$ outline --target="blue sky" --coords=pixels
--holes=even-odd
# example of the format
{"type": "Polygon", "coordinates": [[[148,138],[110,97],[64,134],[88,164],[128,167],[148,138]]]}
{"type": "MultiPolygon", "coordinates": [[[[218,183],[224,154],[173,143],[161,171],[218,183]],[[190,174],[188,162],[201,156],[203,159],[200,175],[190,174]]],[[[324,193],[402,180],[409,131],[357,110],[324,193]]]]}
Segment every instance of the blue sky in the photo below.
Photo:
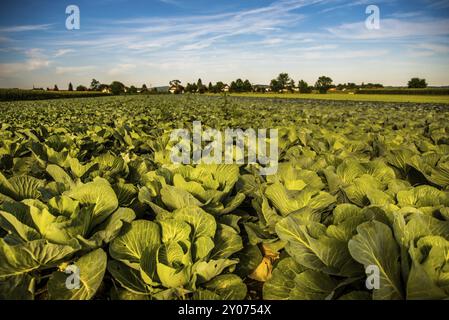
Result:
{"type": "Polygon", "coordinates": [[[312,84],[320,75],[329,75],[335,83],[352,82],[379,82],[388,85],[404,85],[412,76],[425,77],[431,85],[449,85],[449,0],[389,0],[368,1],[316,0],[141,0],[131,1],[119,0],[73,1],[5,0],[0,13],[0,87],[58,86],[65,89],[68,83],[88,85],[93,77],[106,84],[118,79],[128,85],[165,86],[171,79],[179,79],[184,83],[202,78],[203,82],[230,81],[240,77],[255,83],[267,83],[280,72],[287,72],[296,80],[303,79],[312,84]],[[72,3],[80,8],[81,30],[65,29],[66,7],[72,3]],[[366,7],[373,4],[380,8],[380,30],[370,30],[365,27],[366,7]]]}

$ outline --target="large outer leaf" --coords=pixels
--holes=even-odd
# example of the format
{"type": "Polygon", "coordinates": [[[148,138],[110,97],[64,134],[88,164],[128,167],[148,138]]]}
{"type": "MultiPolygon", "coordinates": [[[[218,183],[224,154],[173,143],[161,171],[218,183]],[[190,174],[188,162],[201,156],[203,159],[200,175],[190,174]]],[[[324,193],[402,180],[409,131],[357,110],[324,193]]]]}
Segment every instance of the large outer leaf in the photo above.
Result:
{"type": "Polygon", "coordinates": [[[437,236],[427,236],[419,240],[416,246],[410,247],[410,255],[412,259],[412,265],[407,284],[407,299],[417,299],[421,300],[428,299],[449,299],[449,241],[437,236]]]}
{"type": "Polygon", "coordinates": [[[0,239],[0,277],[19,275],[25,273],[44,267],[49,267],[54,265],[78,250],[76,241],[72,246],[52,244],[47,242],[47,240],[36,240],[17,245],[9,245],[2,239],[0,239]]]}
{"type": "Polygon", "coordinates": [[[162,201],[170,210],[180,209],[189,206],[200,206],[203,204],[188,192],[182,189],[167,185],[163,188],[162,188],[160,192],[162,201]]]}
{"type": "Polygon", "coordinates": [[[337,286],[337,282],[324,273],[319,272],[308,269],[295,262],[295,259],[289,257],[280,261],[274,270],[271,279],[264,283],[263,292],[263,298],[267,300],[321,300],[330,296],[337,286]]]}
{"type": "Polygon", "coordinates": [[[193,268],[193,272],[197,274],[198,279],[197,282],[202,283],[209,281],[223,272],[227,268],[237,264],[237,261],[226,259],[219,259],[217,260],[210,260],[207,262],[204,261],[196,263],[193,268]]]}
{"type": "Polygon", "coordinates": [[[287,242],[286,250],[298,263],[311,269],[331,274],[345,276],[350,276],[359,273],[359,268],[352,259],[347,248],[347,243],[338,239],[330,237],[326,234],[326,229],[324,225],[317,223],[310,223],[306,225],[302,225],[299,220],[291,216],[280,221],[276,227],[276,231],[280,239],[287,242]]]}
{"type": "Polygon", "coordinates": [[[112,260],[108,262],[108,270],[114,278],[121,286],[134,293],[139,294],[149,294],[149,290],[145,283],[142,281],[141,274],[138,270],[133,269],[122,263],[118,261],[112,260]]]}
{"type": "Polygon", "coordinates": [[[177,220],[185,221],[187,223],[192,227],[192,231],[191,238],[194,239],[201,237],[213,237],[215,233],[216,227],[216,223],[214,217],[198,207],[193,206],[189,206],[175,211],[173,217],[177,220]]]}
{"type": "MultiPolygon", "coordinates": [[[[233,274],[227,274],[225,275],[221,275],[208,282],[204,286],[208,291],[212,292],[220,297],[220,299],[227,300],[242,300],[246,298],[247,292],[247,287],[239,277],[233,274]]],[[[201,295],[197,296],[201,299],[201,295]]]]}
{"type": "Polygon", "coordinates": [[[9,179],[10,184],[15,192],[14,197],[16,200],[31,199],[35,199],[40,197],[40,193],[39,188],[43,187],[44,183],[43,181],[30,176],[15,176],[9,179]]]}
{"type": "Polygon", "coordinates": [[[35,291],[35,279],[26,273],[21,275],[8,277],[6,278],[0,279],[0,300],[33,300],[35,291]]]}
{"type": "Polygon", "coordinates": [[[4,211],[0,211],[0,227],[9,232],[18,236],[22,239],[26,241],[30,241],[40,239],[41,235],[34,229],[22,222],[14,215],[8,212],[4,211]]]}
{"type": "Polygon", "coordinates": [[[377,300],[384,299],[403,299],[403,293],[400,276],[399,249],[390,229],[387,225],[377,221],[373,221],[364,223],[357,227],[358,234],[351,239],[348,244],[349,250],[353,258],[366,267],[371,266],[377,266],[379,269],[379,289],[374,289],[373,298],[377,300]]]}
{"type": "Polygon", "coordinates": [[[217,231],[214,238],[215,246],[212,251],[211,258],[216,259],[228,258],[235,253],[243,249],[243,245],[241,237],[236,230],[229,226],[222,224],[218,224],[217,231]]]}
{"type": "Polygon", "coordinates": [[[115,259],[123,262],[135,268],[139,268],[141,258],[145,249],[150,246],[159,246],[161,242],[160,228],[156,223],[144,220],[132,221],[130,228],[124,234],[119,236],[112,241],[109,248],[110,255],[115,259]]]}
{"type": "Polygon", "coordinates": [[[49,164],[46,169],[48,173],[53,179],[53,180],[62,184],[67,188],[65,189],[69,189],[74,186],[74,183],[72,179],[62,168],[58,166],[53,164],[49,164]]]}
{"type": "Polygon", "coordinates": [[[135,214],[133,210],[128,208],[119,208],[105,221],[101,224],[97,226],[92,237],[87,240],[83,238],[79,237],[78,238],[83,244],[92,249],[100,247],[104,243],[108,243],[117,237],[122,229],[125,223],[131,223],[135,218],[135,214]]]}
{"type": "Polygon", "coordinates": [[[167,243],[173,241],[178,241],[189,240],[190,238],[191,229],[192,229],[188,223],[180,220],[172,219],[166,219],[159,222],[161,228],[162,236],[162,242],[167,243]]]}
{"type": "Polygon", "coordinates": [[[15,199],[17,195],[13,185],[9,182],[7,178],[0,172],[0,193],[15,199]]]}
{"type": "Polygon", "coordinates": [[[83,204],[94,205],[92,225],[94,226],[102,222],[118,208],[118,200],[114,191],[106,179],[96,178],[95,181],[76,186],[65,194],[70,197],[81,202],[83,204]]]}
{"type": "Polygon", "coordinates": [[[106,270],[107,260],[107,255],[102,249],[98,249],[83,256],[73,263],[79,270],[79,282],[80,286],[79,289],[70,289],[66,287],[66,282],[69,275],[61,271],[54,272],[48,282],[48,290],[51,299],[58,300],[88,300],[92,299],[102,282],[104,274],[106,270]]]}

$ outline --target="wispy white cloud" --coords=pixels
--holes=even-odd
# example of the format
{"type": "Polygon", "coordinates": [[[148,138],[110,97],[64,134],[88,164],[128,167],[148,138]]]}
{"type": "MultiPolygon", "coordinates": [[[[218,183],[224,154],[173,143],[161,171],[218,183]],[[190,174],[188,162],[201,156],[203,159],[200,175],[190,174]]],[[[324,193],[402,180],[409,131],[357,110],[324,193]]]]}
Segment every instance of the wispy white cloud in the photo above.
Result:
{"type": "Polygon", "coordinates": [[[425,42],[427,43],[421,43],[413,45],[410,46],[410,50],[408,51],[409,55],[413,56],[414,57],[428,57],[433,56],[439,54],[449,54],[449,45],[447,44],[425,42]]]}
{"type": "Polygon", "coordinates": [[[68,66],[66,67],[56,67],[55,72],[59,75],[65,74],[76,75],[84,74],[85,72],[94,70],[97,67],[93,66],[68,66]]]}
{"type": "Polygon", "coordinates": [[[423,11],[412,11],[410,12],[396,12],[388,15],[389,18],[396,18],[400,19],[409,18],[413,18],[425,15],[423,11]]]}
{"type": "Polygon", "coordinates": [[[387,50],[345,50],[343,51],[335,52],[330,56],[328,52],[319,51],[315,51],[305,52],[301,57],[305,59],[312,60],[320,60],[324,59],[337,60],[353,59],[362,58],[378,58],[386,55],[390,52],[387,50]]]}
{"type": "Polygon", "coordinates": [[[0,27],[0,32],[8,33],[9,32],[21,32],[34,31],[38,31],[47,30],[51,28],[52,24],[38,24],[36,25],[20,25],[14,26],[0,27]]]}
{"type": "Polygon", "coordinates": [[[0,73],[4,75],[8,75],[21,72],[28,71],[32,71],[44,68],[49,66],[51,62],[47,58],[43,53],[41,49],[37,48],[33,48],[25,51],[26,60],[23,62],[6,63],[0,64],[0,73]]]}
{"type": "Polygon", "coordinates": [[[109,21],[112,27],[111,32],[122,35],[127,34],[127,39],[118,43],[111,38],[110,45],[125,46],[129,49],[143,52],[176,46],[182,50],[200,50],[234,37],[245,36],[256,36],[263,37],[281,31],[285,26],[295,24],[304,19],[304,15],[294,10],[310,5],[323,2],[326,0],[278,0],[269,5],[264,7],[220,14],[197,16],[157,18],[139,18],[114,21],[109,21]]]}
{"type": "Polygon", "coordinates": [[[130,72],[137,67],[135,66],[137,65],[130,63],[125,63],[123,64],[119,64],[115,67],[111,69],[108,71],[108,75],[115,76],[122,75],[130,72]]]}
{"type": "MultiPolygon", "coordinates": [[[[334,4],[329,3],[325,8],[321,10],[321,13],[324,13],[337,10],[346,9],[352,7],[372,4],[372,1],[370,0],[356,0],[358,1],[353,1],[337,4],[334,5],[334,4]]],[[[375,3],[379,3],[384,1],[383,0],[379,0],[375,3]]]]}
{"type": "Polygon", "coordinates": [[[75,50],[71,49],[58,49],[54,55],[54,57],[60,57],[65,55],[69,53],[75,52],[75,50]]]}
{"type": "Polygon", "coordinates": [[[160,2],[171,5],[179,6],[181,3],[179,1],[175,0],[159,0],[159,2],[160,2]]]}
{"type": "Polygon", "coordinates": [[[436,0],[438,1],[432,0],[428,0],[425,2],[427,2],[429,7],[439,9],[444,9],[449,8],[449,1],[447,0],[436,0]]]}
{"type": "Polygon", "coordinates": [[[376,30],[370,30],[366,28],[364,22],[342,24],[336,27],[328,28],[327,29],[330,33],[340,38],[360,40],[398,38],[428,36],[438,36],[449,35],[449,19],[416,20],[412,21],[405,21],[397,19],[382,19],[380,22],[380,29],[376,30]]]}

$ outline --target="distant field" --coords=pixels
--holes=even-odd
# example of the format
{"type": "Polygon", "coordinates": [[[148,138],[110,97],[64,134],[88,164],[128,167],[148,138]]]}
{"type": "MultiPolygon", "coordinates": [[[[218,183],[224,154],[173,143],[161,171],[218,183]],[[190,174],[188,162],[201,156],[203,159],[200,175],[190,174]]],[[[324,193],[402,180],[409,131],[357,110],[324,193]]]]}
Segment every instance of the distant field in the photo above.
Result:
{"type": "Polygon", "coordinates": [[[400,95],[378,94],[349,94],[339,93],[317,94],[311,93],[313,94],[285,93],[281,94],[273,93],[230,93],[231,96],[253,97],[274,98],[297,99],[308,99],[331,100],[365,101],[384,102],[401,102],[424,103],[440,103],[449,104],[449,95],[400,95]]]}

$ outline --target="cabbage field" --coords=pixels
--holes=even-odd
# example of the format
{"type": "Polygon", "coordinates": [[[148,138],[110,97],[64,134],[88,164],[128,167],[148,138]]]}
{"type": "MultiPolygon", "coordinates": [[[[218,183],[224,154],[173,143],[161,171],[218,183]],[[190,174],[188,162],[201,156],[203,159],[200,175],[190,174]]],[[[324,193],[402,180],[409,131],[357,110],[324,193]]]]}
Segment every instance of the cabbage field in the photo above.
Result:
{"type": "Polygon", "coordinates": [[[0,299],[67,299],[212,300],[395,299],[449,299],[449,105],[307,100],[280,100],[222,97],[153,95],[12,102],[0,102],[0,299]],[[277,128],[279,132],[279,169],[275,175],[261,176],[256,165],[173,165],[169,157],[169,140],[172,129],[190,127],[195,119],[206,126],[220,130],[227,128],[277,128]]]}

